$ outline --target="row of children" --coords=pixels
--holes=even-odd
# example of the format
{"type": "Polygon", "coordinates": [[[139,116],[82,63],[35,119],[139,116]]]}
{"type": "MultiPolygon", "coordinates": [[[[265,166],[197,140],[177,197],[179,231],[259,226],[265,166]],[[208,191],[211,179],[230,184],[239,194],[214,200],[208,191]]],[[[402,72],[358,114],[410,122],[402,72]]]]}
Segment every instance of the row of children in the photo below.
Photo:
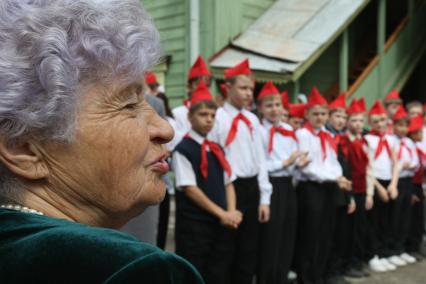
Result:
{"type": "Polygon", "coordinates": [[[214,102],[208,87],[211,81],[211,73],[200,56],[189,72],[188,81],[189,98],[184,105],[173,110],[176,137],[169,146],[173,153],[172,160],[176,183],[176,253],[184,257],[196,266],[207,283],[252,283],[255,276],[257,283],[287,283],[289,269],[296,269],[299,283],[346,283],[342,275],[368,276],[364,263],[373,271],[384,272],[417,260],[409,254],[418,251],[422,237],[422,163],[423,151],[415,143],[422,145],[423,118],[417,115],[410,120],[396,91],[391,93],[386,102],[391,120],[378,100],[367,114],[372,131],[365,133],[366,108],[363,99],[355,100],[346,108],[344,93],[329,105],[316,88],[311,91],[307,104],[289,105],[287,93],[281,94],[272,82],[265,83],[257,98],[256,116],[252,111],[254,80],[247,60],[224,71],[225,83],[221,86],[226,98],[221,108],[214,102]]]}

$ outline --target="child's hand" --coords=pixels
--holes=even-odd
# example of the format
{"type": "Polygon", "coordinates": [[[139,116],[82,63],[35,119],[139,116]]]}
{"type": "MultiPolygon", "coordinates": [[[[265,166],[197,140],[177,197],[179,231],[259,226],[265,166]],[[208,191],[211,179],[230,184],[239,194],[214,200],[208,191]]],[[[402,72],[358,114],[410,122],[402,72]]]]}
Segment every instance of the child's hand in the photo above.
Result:
{"type": "Polygon", "coordinates": [[[414,205],[414,204],[419,202],[421,201],[419,197],[417,195],[413,194],[411,197],[411,204],[414,205]]]}
{"type": "Polygon", "coordinates": [[[404,164],[403,162],[402,168],[406,170],[410,170],[415,168],[415,165],[411,164],[409,163],[411,162],[405,162],[404,164]]]}
{"type": "Polygon", "coordinates": [[[353,214],[355,212],[356,208],[356,204],[354,200],[352,199],[348,205],[347,212],[347,214],[353,214]]]}
{"type": "Polygon", "coordinates": [[[285,168],[290,166],[294,164],[298,158],[302,156],[303,154],[303,152],[298,150],[294,152],[293,152],[289,158],[283,162],[283,167],[285,168]]]}
{"type": "Polygon", "coordinates": [[[269,205],[265,205],[263,204],[259,206],[258,212],[259,214],[258,219],[260,223],[265,223],[269,221],[270,215],[270,209],[269,205]]]}
{"type": "Polygon", "coordinates": [[[371,196],[367,196],[365,202],[365,208],[367,211],[372,209],[374,205],[373,197],[371,196]]]}
{"type": "Polygon", "coordinates": [[[337,184],[340,189],[345,189],[343,190],[350,191],[352,188],[352,182],[347,179],[343,176],[341,176],[337,178],[336,181],[337,184]]]}
{"type": "Polygon", "coordinates": [[[393,200],[395,200],[398,196],[398,191],[396,186],[392,184],[390,184],[387,189],[389,193],[389,197],[393,200]]]}
{"type": "Polygon", "coordinates": [[[234,211],[224,211],[220,219],[221,224],[227,227],[235,229],[238,228],[238,227],[242,220],[242,214],[241,212],[237,210],[232,210],[234,211]]]}
{"type": "Polygon", "coordinates": [[[303,168],[307,166],[311,161],[308,156],[308,153],[306,152],[304,153],[302,153],[297,163],[297,165],[299,168],[303,168]]]}

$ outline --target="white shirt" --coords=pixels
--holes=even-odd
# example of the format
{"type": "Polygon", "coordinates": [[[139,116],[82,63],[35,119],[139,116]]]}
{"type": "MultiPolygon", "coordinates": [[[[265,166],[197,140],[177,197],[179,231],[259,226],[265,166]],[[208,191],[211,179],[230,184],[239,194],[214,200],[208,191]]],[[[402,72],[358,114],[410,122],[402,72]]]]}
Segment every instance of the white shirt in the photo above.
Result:
{"type": "MultiPolygon", "coordinates": [[[[368,134],[364,136],[368,143],[369,156],[373,158],[372,159],[373,171],[375,178],[382,180],[392,180],[392,172],[393,164],[392,157],[389,156],[385,146],[379,156],[375,159],[375,153],[379,143],[380,137],[372,134],[368,134]]],[[[383,138],[387,140],[392,152],[393,152],[392,145],[390,142],[390,135],[386,134],[383,138]]]]}
{"type": "MultiPolygon", "coordinates": [[[[292,137],[284,136],[277,132],[273,135],[273,147],[271,152],[269,152],[270,134],[270,129],[274,126],[270,122],[265,119],[263,120],[262,133],[262,140],[266,158],[267,165],[269,176],[276,177],[288,177],[292,176],[295,170],[295,164],[285,168],[283,166],[283,161],[287,160],[294,152],[298,150],[298,143],[292,137]]],[[[289,124],[281,122],[278,126],[290,131],[293,131],[293,129],[289,124]]]]}
{"type": "Polygon", "coordinates": [[[398,161],[398,166],[401,168],[399,176],[400,178],[413,177],[419,166],[419,159],[417,153],[416,146],[412,140],[407,137],[403,137],[402,139],[395,135],[392,135],[390,138],[391,147],[395,150],[396,156],[401,151],[401,157],[398,161]],[[402,169],[402,167],[405,163],[409,163],[410,165],[415,167],[412,169],[402,169]],[[401,149],[401,140],[405,145],[401,149]],[[410,153],[411,150],[411,155],[410,153]]]}
{"type": "MultiPolygon", "coordinates": [[[[304,152],[308,152],[308,157],[311,162],[305,167],[300,169],[300,174],[297,178],[302,181],[313,181],[321,183],[326,182],[335,182],[338,177],[342,176],[342,167],[338,161],[336,151],[326,142],[326,157],[324,160],[322,152],[320,138],[312,133],[307,128],[302,128],[295,131],[299,142],[299,149],[304,152]]],[[[325,127],[320,130],[326,131],[325,127]]],[[[318,130],[314,130],[315,133],[318,133],[318,130]]]]}
{"type": "Polygon", "coordinates": [[[183,138],[183,136],[187,134],[191,129],[191,125],[188,119],[188,115],[189,109],[184,105],[183,105],[173,109],[172,112],[176,123],[175,124],[175,134],[178,138],[177,143],[183,138]]]}
{"type": "Polygon", "coordinates": [[[252,127],[252,133],[247,125],[241,119],[238,123],[238,130],[234,140],[227,146],[224,146],[234,118],[241,112],[229,103],[225,102],[224,106],[218,109],[216,115],[215,125],[213,129],[209,134],[210,139],[223,147],[227,158],[231,166],[232,171],[237,177],[244,178],[252,177],[257,175],[258,182],[260,190],[260,203],[270,205],[270,198],[272,191],[272,186],[269,181],[265,156],[261,139],[261,126],[257,117],[252,113],[246,110],[241,110],[242,114],[250,120],[252,127]]]}
{"type": "MultiPolygon", "coordinates": [[[[176,151],[173,154],[172,163],[172,167],[175,173],[175,177],[176,187],[180,190],[186,186],[197,186],[196,175],[191,163],[185,156],[176,151]]],[[[200,145],[204,142],[205,138],[200,135],[194,131],[190,129],[189,136],[200,145]]],[[[236,179],[236,176],[232,173],[230,177],[229,177],[224,170],[224,176],[225,186],[232,182],[236,179]]],[[[207,145],[206,150],[211,151],[207,145]]]]}

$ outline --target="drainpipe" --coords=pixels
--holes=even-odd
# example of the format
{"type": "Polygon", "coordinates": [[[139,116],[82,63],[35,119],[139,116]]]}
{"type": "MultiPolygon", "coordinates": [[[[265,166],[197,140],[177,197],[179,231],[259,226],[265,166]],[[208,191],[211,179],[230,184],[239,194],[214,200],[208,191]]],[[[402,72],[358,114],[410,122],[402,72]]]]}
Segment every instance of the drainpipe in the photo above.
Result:
{"type": "Polygon", "coordinates": [[[190,0],[190,32],[189,36],[190,42],[189,46],[190,58],[190,66],[193,62],[194,63],[200,52],[199,41],[199,36],[200,32],[199,31],[200,25],[199,4],[199,0],[190,0]]]}
{"type": "Polygon", "coordinates": [[[349,66],[348,51],[349,47],[348,46],[348,29],[347,29],[341,34],[340,45],[339,67],[339,88],[340,92],[347,91],[348,89],[348,64],[349,66]]]}
{"type": "Polygon", "coordinates": [[[386,0],[378,0],[378,15],[377,20],[378,18],[377,27],[378,25],[377,34],[377,44],[379,61],[378,70],[378,89],[379,91],[378,98],[382,98],[384,95],[384,86],[382,76],[383,78],[383,71],[385,48],[386,26],[386,0]]]}

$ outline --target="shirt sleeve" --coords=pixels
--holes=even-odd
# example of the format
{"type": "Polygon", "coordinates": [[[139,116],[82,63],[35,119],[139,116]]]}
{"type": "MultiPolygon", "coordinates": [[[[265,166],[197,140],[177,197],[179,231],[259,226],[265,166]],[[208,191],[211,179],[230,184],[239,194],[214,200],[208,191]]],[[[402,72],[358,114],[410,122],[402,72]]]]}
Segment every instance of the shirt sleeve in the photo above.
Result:
{"type": "Polygon", "coordinates": [[[261,140],[260,129],[258,124],[257,132],[259,133],[254,133],[255,145],[258,154],[259,160],[259,167],[258,182],[260,190],[260,204],[265,205],[270,205],[270,199],[272,192],[272,186],[269,180],[266,160],[264,148],[261,140]]]}
{"type": "Polygon", "coordinates": [[[304,134],[303,129],[296,132],[297,137],[299,142],[299,150],[303,152],[307,152],[308,153],[308,157],[311,161],[309,164],[304,167],[300,169],[300,172],[309,179],[316,180],[317,180],[314,169],[314,161],[312,155],[312,149],[311,140],[309,136],[305,133],[304,134]]]}
{"type": "Polygon", "coordinates": [[[187,158],[178,152],[176,150],[173,154],[172,163],[172,167],[175,173],[175,177],[176,187],[180,188],[184,186],[197,186],[195,174],[191,164],[187,158]]]}

